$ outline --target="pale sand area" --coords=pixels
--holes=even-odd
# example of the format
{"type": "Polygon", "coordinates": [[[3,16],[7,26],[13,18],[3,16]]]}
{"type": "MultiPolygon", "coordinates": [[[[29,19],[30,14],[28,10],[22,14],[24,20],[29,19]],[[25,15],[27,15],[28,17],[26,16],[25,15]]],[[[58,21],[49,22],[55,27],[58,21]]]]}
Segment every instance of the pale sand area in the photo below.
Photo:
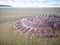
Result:
{"type": "MultiPolygon", "coordinates": [[[[15,20],[17,20],[20,17],[17,15],[14,16],[14,15],[11,15],[11,16],[5,16],[7,14],[3,13],[3,16],[1,12],[1,15],[0,15],[0,45],[60,45],[60,31],[55,31],[58,36],[58,37],[52,37],[52,38],[40,38],[40,37],[33,36],[32,38],[29,37],[26,39],[25,37],[26,37],[26,35],[20,35],[19,31],[14,28],[12,24],[14,23],[15,20]],[[5,14],[5,15],[4,14],[5,14]],[[5,16],[5,17],[4,16],[5,16]]],[[[21,15],[20,16],[21,17],[21,15]]],[[[26,16],[28,16],[26,15],[26,16]]]]}

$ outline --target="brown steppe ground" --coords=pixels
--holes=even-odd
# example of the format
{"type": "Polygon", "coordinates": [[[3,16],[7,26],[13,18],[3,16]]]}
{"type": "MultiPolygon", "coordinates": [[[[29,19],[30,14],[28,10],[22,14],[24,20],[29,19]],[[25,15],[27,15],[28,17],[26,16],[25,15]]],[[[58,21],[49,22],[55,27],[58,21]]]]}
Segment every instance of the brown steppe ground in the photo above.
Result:
{"type": "Polygon", "coordinates": [[[60,14],[60,8],[38,8],[40,9],[34,8],[30,8],[32,9],[28,8],[29,9],[24,8],[25,9],[21,8],[0,8],[0,45],[60,45],[60,31],[56,30],[55,31],[58,36],[56,37],[46,38],[42,38],[34,36],[31,38],[31,36],[28,36],[28,37],[24,34],[20,34],[20,32],[16,29],[13,27],[13,24],[15,20],[22,16],[29,16],[34,15],[47,14],[60,14]],[[27,38],[26,39],[26,37],[27,37],[27,38]]]}
{"type": "Polygon", "coordinates": [[[42,38],[34,36],[32,38],[29,36],[26,38],[25,39],[26,35],[22,34],[21,36],[20,33],[17,29],[14,28],[12,24],[13,24],[15,20],[11,20],[9,21],[4,21],[0,22],[0,45],[60,45],[60,31],[55,30],[55,31],[58,36],[57,37],[47,38],[42,38]]]}

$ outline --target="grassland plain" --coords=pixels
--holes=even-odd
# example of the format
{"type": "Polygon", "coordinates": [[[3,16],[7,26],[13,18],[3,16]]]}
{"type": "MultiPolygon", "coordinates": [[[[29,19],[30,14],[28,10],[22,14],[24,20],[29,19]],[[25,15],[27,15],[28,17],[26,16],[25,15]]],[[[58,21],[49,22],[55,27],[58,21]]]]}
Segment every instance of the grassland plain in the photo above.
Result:
{"type": "Polygon", "coordinates": [[[31,38],[29,35],[26,39],[26,35],[24,34],[20,35],[19,31],[12,26],[13,23],[15,23],[13,22],[19,18],[19,17],[24,16],[37,15],[42,13],[47,14],[47,13],[52,14],[59,14],[60,12],[60,10],[58,9],[46,9],[48,10],[44,9],[39,9],[41,10],[37,9],[32,9],[34,10],[30,9],[29,8],[29,13],[27,8],[27,11],[25,11],[26,9],[22,11],[22,9],[19,10],[19,9],[14,10],[16,9],[0,9],[0,45],[60,45],[60,31],[56,30],[55,31],[58,36],[59,37],[46,38],[42,38],[34,36],[31,38]],[[18,12],[17,13],[17,11],[18,11],[18,12]],[[28,12],[28,13],[27,14],[27,12],[28,12]]]}

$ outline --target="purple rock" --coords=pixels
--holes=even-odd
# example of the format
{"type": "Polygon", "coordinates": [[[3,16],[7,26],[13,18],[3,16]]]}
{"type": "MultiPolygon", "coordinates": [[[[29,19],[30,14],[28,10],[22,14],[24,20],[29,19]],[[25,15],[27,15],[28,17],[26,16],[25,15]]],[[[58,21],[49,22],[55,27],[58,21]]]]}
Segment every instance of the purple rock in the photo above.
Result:
{"type": "Polygon", "coordinates": [[[55,23],[54,26],[54,28],[60,30],[60,23],[55,23]]]}

